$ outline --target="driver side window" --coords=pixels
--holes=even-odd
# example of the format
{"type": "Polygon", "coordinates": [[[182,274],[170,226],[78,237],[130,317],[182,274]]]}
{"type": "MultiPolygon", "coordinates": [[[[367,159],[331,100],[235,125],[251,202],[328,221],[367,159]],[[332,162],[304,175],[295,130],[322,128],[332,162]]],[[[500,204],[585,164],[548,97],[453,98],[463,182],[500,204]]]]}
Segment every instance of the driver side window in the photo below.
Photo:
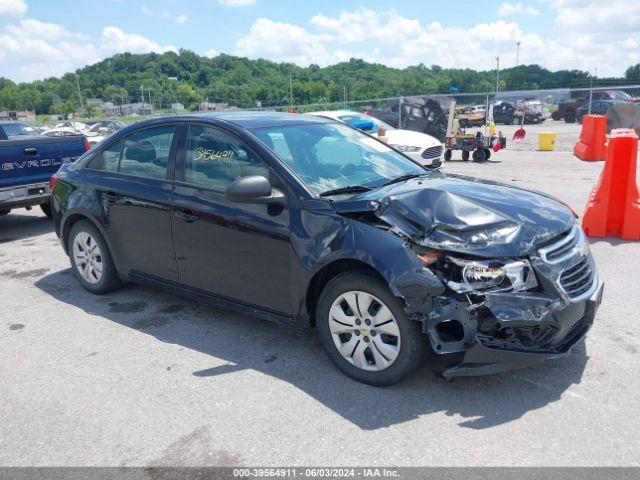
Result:
{"type": "Polygon", "coordinates": [[[189,129],[186,152],[185,167],[185,182],[194,185],[217,190],[223,190],[231,183],[241,177],[252,175],[259,175],[269,178],[269,169],[262,159],[257,156],[241,142],[233,136],[215,128],[203,125],[192,124],[189,129]]]}

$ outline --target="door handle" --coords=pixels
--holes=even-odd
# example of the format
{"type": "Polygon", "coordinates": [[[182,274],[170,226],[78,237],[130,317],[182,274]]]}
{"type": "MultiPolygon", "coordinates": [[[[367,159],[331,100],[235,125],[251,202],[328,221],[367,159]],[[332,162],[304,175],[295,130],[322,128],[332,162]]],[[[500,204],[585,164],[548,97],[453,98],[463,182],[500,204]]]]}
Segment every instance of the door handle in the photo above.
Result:
{"type": "Polygon", "coordinates": [[[184,210],[186,211],[175,211],[174,214],[177,217],[188,223],[191,223],[197,220],[198,218],[197,216],[193,214],[194,213],[189,210],[184,210]]]}
{"type": "Polygon", "coordinates": [[[37,148],[33,147],[28,147],[30,148],[26,148],[23,150],[24,154],[33,156],[37,155],[37,148]]]}

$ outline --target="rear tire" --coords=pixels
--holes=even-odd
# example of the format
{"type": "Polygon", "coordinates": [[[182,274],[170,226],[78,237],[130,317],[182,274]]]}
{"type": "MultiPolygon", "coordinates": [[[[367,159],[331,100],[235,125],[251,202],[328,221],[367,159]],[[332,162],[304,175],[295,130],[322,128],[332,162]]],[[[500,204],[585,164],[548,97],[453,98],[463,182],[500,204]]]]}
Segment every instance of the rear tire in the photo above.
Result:
{"type": "Polygon", "coordinates": [[[51,204],[49,203],[45,203],[47,204],[41,204],[40,206],[44,214],[50,219],[52,219],[52,215],[51,204]]]}
{"type": "Polygon", "coordinates": [[[469,161],[470,154],[469,151],[463,150],[462,153],[462,160],[466,162],[469,161]]]}
{"type": "Polygon", "coordinates": [[[321,342],[333,363],[343,372],[350,377],[366,384],[378,386],[388,386],[399,382],[405,378],[423,363],[427,349],[428,338],[422,334],[420,323],[407,319],[400,299],[392,295],[387,285],[372,275],[364,272],[348,272],[333,278],[324,288],[320,296],[317,309],[316,322],[321,342]],[[355,309],[351,309],[351,304],[355,304],[355,309]]]}
{"type": "Polygon", "coordinates": [[[446,149],[444,153],[444,155],[443,160],[447,162],[451,160],[452,154],[452,150],[450,149],[446,149]]]}
{"type": "Polygon", "coordinates": [[[97,228],[87,220],[81,220],[72,226],[68,239],[68,250],[73,273],[84,288],[90,292],[99,295],[108,293],[120,287],[122,283],[117,272],[107,245],[97,228]]]}
{"type": "Polygon", "coordinates": [[[487,160],[487,156],[484,149],[478,149],[473,152],[473,161],[479,163],[485,162],[487,160]]]}
{"type": "Polygon", "coordinates": [[[574,111],[568,111],[565,113],[564,120],[567,123],[574,123],[576,120],[576,112],[574,111]]]}

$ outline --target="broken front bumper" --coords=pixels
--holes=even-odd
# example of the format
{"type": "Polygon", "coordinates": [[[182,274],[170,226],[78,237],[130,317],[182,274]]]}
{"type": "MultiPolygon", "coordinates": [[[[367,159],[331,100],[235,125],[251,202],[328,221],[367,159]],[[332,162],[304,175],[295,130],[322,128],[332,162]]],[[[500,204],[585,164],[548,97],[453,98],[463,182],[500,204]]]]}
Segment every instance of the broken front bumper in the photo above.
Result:
{"type": "Polygon", "coordinates": [[[554,317],[566,333],[561,336],[556,337],[546,350],[537,349],[534,345],[531,349],[510,349],[493,346],[478,340],[465,352],[461,361],[445,370],[443,376],[448,377],[482,375],[502,372],[535,364],[545,360],[568,355],[572,347],[584,337],[592,325],[594,320],[595,314],[601,302],[603,290],[603,283],[597,283],[594,291],[589,298],[569,305],[564,309],[555,313],[554,317]]]}
{"type": "Polygon", "coordinates": [[[554,242],[538,250],[529,259],[538,279],[539,287],[530,291],[512,292],[488,292],[481,297],[481,301],[463,301],[460,295],[445,297],[424,324],[435,352],[443,355],[443,376],[449,377],[495,373],[526,366],[551,358],[567,355],[572,347],[583,338],[591,326],[602,297],[603,285],[598,276],[593,258],[589,252],[587,240],[578,226],[554,242]]]}

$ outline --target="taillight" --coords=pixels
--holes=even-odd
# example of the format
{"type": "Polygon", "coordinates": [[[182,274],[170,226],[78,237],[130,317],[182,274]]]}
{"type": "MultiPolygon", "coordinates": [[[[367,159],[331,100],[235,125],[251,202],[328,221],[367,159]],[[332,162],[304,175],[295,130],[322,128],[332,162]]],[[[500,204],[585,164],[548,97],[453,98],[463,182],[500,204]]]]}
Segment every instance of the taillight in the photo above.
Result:
{"type": "Polygon", "coordinates": [[[83,139],[83,143],[85,150],[85,152],[90,150],[91,149],[91,145],[90,144],[86,138],[83,139]]]}
{"type": "Polygon", "coordinates": [[[53,175],[50,179],[49,186],[50,184],[50,190],[52,193],[54,189],[56,184],[58,183],[59,179],[56,175],[53,175]]]}

